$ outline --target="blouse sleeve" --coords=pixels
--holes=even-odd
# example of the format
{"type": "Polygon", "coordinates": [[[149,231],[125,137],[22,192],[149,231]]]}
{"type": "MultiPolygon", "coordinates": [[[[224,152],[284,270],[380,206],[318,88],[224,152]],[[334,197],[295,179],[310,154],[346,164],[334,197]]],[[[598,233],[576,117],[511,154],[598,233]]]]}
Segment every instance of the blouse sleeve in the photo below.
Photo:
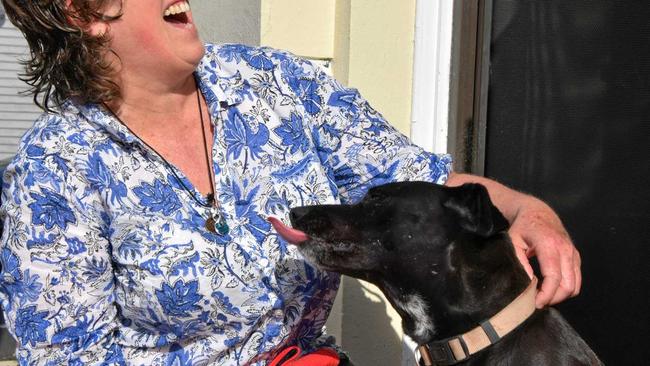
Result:
{"type": "Polygon", "coordinates": [[[314,82],[313,86],[301,85],[303,103],[307,105],[307,113],[312,114],[315,122],[311,132],[322,163],[328,170],[328,174],[336,186],[342,202],[355,202],[362,198],[368,189],[374,186],[397,181],[427,181],[440,184],[445,182],[451,170],[451,157],[445,153],[439,155],[427,152],[413,143],[393,127],[354,89],[344,87],[317,67],[310,67],[307,61],[306,74],[313,74],[313,79],[303,76],[296,83],[314,82]]]}
{"type": "Polygon", "coordinates": [[[101,205],[89,198],[92,194],[79,187],[67,185],[67,163],[55,154],[46,154],[42,148],[32,145],[5,170],[0,217],[2,224],[0,263],[2,268],[0,279],[0,300],[9,330],[17,340],[17,357],[21,365],[121,365],[125,364],[121,350],[113,338],[116,325],[116,308],[114,304],[113,277],[110,246],[105,234],[106,218],[100,213],[101,205]]]}

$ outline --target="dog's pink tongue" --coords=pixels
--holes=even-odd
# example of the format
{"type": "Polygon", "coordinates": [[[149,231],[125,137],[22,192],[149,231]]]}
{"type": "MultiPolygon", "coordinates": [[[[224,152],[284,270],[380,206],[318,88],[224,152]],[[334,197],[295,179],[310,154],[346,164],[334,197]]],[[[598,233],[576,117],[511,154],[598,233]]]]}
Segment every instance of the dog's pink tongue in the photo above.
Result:
{"type": "Polygon", "coordinates": [[[268,220],[272,225],[281,237],[282,237],[287,241],[293,244],[298,244],[307,240],[308,240],[308,235],[301,231],[287,226],[278,219],[274,217],[268,217],[268,220]]]}

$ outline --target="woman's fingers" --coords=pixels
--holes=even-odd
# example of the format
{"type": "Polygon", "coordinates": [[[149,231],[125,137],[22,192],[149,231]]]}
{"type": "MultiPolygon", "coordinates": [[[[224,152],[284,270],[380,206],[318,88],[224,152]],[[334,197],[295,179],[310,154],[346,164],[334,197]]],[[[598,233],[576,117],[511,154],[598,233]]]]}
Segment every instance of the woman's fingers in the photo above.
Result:
{"type": "MultiPolygon", "coordinates": [[[[526,248],[526,257],[536,256],[538,260],[542,277],[539,291],[536,300],[536,306],[540,308],[558,303],[579,293],[582,281],[580,266],[580,256],[560,222],[552,212],[530,215],[523,214],[517,216],[512,224],[510,233],[516,248],[526,248]]],[[[517,255],[520,261],[524,258],[518,251],[517,255]]]]}

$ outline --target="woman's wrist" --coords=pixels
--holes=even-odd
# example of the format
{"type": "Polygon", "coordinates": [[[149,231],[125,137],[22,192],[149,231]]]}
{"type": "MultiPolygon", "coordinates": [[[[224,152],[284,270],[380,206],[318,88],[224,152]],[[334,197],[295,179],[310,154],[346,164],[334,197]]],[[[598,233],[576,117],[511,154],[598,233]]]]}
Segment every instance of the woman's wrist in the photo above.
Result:
{"type": "Polygon", "coordinates": [[[514,211],[509,215],[504,215],[511,224],[514,220],[523,215],[537,216],[542,215],[546,216],[553,213],[553,211],[551,207],[543,201],[533,196],[519,192],[513,190],[513,197],[521,196],[511,201],[512,208],[511,211],[514,211]]]}

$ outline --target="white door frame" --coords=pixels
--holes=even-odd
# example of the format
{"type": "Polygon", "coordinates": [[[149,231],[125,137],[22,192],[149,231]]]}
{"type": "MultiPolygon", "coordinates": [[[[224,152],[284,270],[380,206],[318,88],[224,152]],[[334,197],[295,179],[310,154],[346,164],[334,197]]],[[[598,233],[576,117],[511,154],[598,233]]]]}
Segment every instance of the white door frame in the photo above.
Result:
{"type": "MultiPolygon", "coordinates": [[[[426,150],[436,153],[446,153],[448,132],[451,70],[454,0],[417,0],[414,56],[412,109],[411,126],[411,139],[426,150]]],[[[414,353],[416,345],[407,335],[403,337],[402,366],[412,366],[416,364],[414,353]]]]}
{"type": "Polygon", "coordinates": [[[415,143],[429,151],[440,153],[447,152],[447,143],[449,112],[449,103],[452,45],[452,32],[454,0],[417,0],[414,57],[412,114],[411,123],[411,138],[415,143]]]}

